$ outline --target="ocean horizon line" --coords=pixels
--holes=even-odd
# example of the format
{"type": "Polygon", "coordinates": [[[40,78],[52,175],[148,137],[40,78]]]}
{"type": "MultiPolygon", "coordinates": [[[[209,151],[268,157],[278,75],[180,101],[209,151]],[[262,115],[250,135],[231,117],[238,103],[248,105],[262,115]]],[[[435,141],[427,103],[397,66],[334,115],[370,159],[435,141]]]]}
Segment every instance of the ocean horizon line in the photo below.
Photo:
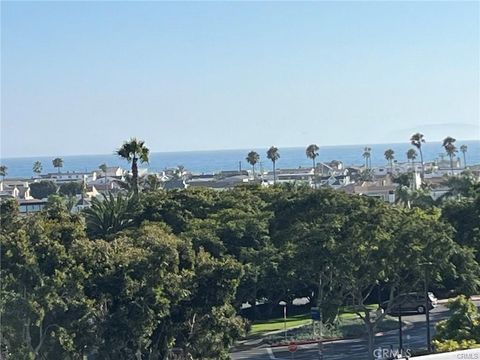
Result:
{"type": "MultiPolygon", "coordinates": [[[[233,152],[242,151],[249,151],[263,149],[267,150],[271,145],[267,146],[260,146],[245,148],[206,149],[204,150],[176,150],[154,151],[150,151],[150,154],[164,154],[187,153],[201,153],[224,152],[229,151],[233,152]]],[[[109,156],[116,155],[115,151],[110,153],[94,153],[72,154],[41,155],[0,156],[0,160],[28,159],[36,157],[40,158],[57,157],[72,157],[95,156],[109,156]]],[[[326,149],[338,147],[363,147],[367,146],[396,145],[400,145],[411,144],[408,142],[383,142],[379,143],[367,143],[347,144],[325,145],[318,145],[320,149],[326,149]]],[[[305,148],[311,144],[316,144],[313,142],[309,144],[301,146],[290,146],[280,147],[274,144],[272,145],[278,147],[280,152],[283,149],[298,149],[305,148]]],[[[480,142],[480,139],[457,139],[455,143],[466,142],[480,142]]],[[[442,143],[442,140],[433,140],[431,141],[426,141],[425,144],[442,143]]]]}

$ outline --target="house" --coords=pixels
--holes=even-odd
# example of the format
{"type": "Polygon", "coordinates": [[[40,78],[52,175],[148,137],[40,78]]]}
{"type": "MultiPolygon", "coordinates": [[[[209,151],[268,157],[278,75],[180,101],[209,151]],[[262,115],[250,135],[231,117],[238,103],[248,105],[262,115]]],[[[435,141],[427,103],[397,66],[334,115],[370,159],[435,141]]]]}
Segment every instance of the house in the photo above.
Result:
{"type": "Polygon", "coordinates": [[[78,172],[74,171],[72,172],[68,171],[64,173],[60,172],[56,173],[49,173],[41,176],[42,179],[54,181],[58,183],[64,182],[79,181],[91,182],[97,179],[97,171],[89,172],[78,172]]]}
{"type": "Polygon", "coordinates": [[[39,200],[35,199],[20,199],[18,200],[19,208],[19,213],[25,215],[26,215],[39,212],[43,210],[47,204],[48,200],[46,199],[39,200]]]}
{"type": "Polygon", "coordinates": [[[118,184],[119,179],[115,177],[111,177],[107,176],[106,178],[104,177],[100,177],[93,181],[91,181],[87,183],[87,187],[95,187],[95,189],[99,192],[117,191],[121,190],[121,186],[118,184]]]}
{"type": "Polygon", "coordinates": [[[189,185],[187,184],[185,180],[181,179],[170,179],[172,180],[165,181],[163,184],[163,188],[166,190],[182,189],[186,189],[189,185]]]}
{"type": "Polygon", "coordinates": [[[96,196],[100,195],[100,193],[97,189],[96,186],[92,185],[87,185],[86,187],[85,196],[88,198],[96,197],[96,196]]]}
{"type": "Polygon", "coordinates": [[[198,179],[192,179],[188,180],[187,185],[189,187],[199,187],[210,188],[220,190],[232,188],[238,185],[249,183],[249,175],[238,175],[236,176],[230,176],[226,178],[198,179]]]}
{"type": "MultiPolygon", "coordinates": [[[[320,163],[317,163],[315,173],[321,175],[329,175],[335,173],[336,169],[334,169],[334,167],[329,165],[322,162],[318,162],[320,163]]],[[[335,161],[333,161],[334,164],[331,165],[337,166],[335,161]]]]}
{"type": "Polygon", "coordinates": [[[85,209],[90,207],[91,205],[90,201],[86,199],[83,197],[81,197],[72,209],[73,214],[74,213],[78,213],[85,209]]]}
{"type": "Polygon", "coordinates": [[[221,171],[215,175],[217,176],[215,177],[221,178],[225,178],[237,176],[249,176],[249,174],[247,170],[230,170],[228,171],[221,171]]]}
{"type": "Polygon", "coordinates": [[[391,203],[395,203],[396,198],[395,193],[398,185],[394,184],[387,180],[380,181],[363,181],[359,183],[355,183],[349,184],[339,189],[346,192],[346,193],[367,196],[378,198],[386,202],[391,203]]]}
{"type": "MultiPolygon", "coordinates": [[[[312,185],[314,174],[314,169],[310,167],[307,168],[301,167],[297,168],[291,169],[277,169],[275,173],[276,181],[278,183],[287,183],[291,182],[300,183],[305,183],[309,185],[312,185]]],[[[266,172],[265,179],[268,184],[273,184],[274,180],[274,175],[273,171],[266,172]]]]}
{"type": "Polygon", "coordinates": [[[18,180],[5,180],[0,182],[0,197],[10,197],[18,199],[31,199],[30,193],[30,189],[28,181],[18,180]]]}
{"type": "MultiPolygon", "coordinates": [[[[115,178],[120,179],[125,175],[126,171],[120,167],[116,166],[114,167],[107,167],[106,176],[111,178],[115,178]]],[[[105,176],[105,175],[102,171],[98,176],[105,176]]]]}
{"type": "Polygon", "coordinates": [[[334,175],[322,176],[317,179],[317,184],[321,186],[327,186],[336,189],[340,188],[347,185],[351,183],[350,177],[347,173],[346,173],[338,175],[334,175]]]}

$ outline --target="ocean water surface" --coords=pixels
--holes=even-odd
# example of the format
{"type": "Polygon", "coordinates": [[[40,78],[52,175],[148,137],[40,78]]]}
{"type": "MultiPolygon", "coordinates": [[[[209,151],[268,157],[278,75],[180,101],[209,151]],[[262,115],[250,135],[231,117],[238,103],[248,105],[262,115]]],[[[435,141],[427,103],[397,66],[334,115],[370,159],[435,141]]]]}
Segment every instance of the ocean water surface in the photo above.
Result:
{"type": "MultiPolygon", "coordinates": [[[[246,162],[245,157],[249,151],[254,150],[260,154],[260,163],[256,166],[270,170],[272,166],[271,161],[266,158],[267,147],[262,149],[247,149],[206,151],[160,152],[151,153],[149,164],[140,165],[150,171],[157,171],[182,165],[188,170],[197,173],[213,173],[224,170],[242,169],[250,169],[250,165],[246,162]]],[[[113,154],[65,156],[57,155],[63,158],[64,164],[62,171],[89,171],[97,169],[100,164],[105,163],[109,166],[120,166],[128,170],[129,165],[126,161],[113,154]]],[[[365,162],[362,156],[365,145],[348,145],[346,146],[320,146],[318,161],[328,162],[332,160],[342,161],[346,165],[360,165],[365,162]]],[[[8,167],[7,178],[18,177],[28,178],[33,176],[32,166],[35,161],[40,161],[43,166],[43,173],[58,171],[52,166],[52,157],[25,157],[21,158],[1,158],[1,164],[8,167]]],[[[395,159],[402,163],[406,161],[406,151],[413,147],[408,143],[396,143],[392,144],[384,144],[368,145],[371,149],[371,161],[373,166],[385,165],[387,162],[384,157],[385,150],[390,148],[395,151],[395,159]]],[[[305,156],[305,147],[285,148],[279,147],[280,158],[277,163],[277,168],[297,168],[301,166],[311,166],[312,162],[305,156]]],[[[457,140],[457,148],[464,144],[468,146],[468,150],[466,154],[467,164],[480,164],[480,140],[463,141],[457,140]]],[[[439,159],[443,156],[447,158],[440,142],[428,142],[423,145],[424,161],[439,159]]],[[[463,154],[459,152],[458,154],[463,164],[463,154]]],[[[419,155],[416,161],[420,161],[419,155]]]]}

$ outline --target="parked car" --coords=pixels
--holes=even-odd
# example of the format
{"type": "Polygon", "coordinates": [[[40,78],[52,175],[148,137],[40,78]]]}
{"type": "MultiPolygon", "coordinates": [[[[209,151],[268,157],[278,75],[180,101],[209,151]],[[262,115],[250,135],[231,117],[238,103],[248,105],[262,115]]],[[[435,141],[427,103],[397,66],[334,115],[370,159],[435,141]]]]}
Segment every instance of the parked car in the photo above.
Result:
{"type": "MultiPolygon", "coordinates": [[[[400,294],[392,300],[392,305],[388,308],[389,302],[387,301],[382,303],[381,306],[384,310],[388,310],[388,313],[393,315],[404,314],[411,314],[415,313],[420,314],[425,313],[426,309],[426,305],[425,296],[423,292],[412,292],[400,294]]],[[[432,292],[428,292],[428,306],[430,310],[436,307],[438,300],[432,292]]]]}

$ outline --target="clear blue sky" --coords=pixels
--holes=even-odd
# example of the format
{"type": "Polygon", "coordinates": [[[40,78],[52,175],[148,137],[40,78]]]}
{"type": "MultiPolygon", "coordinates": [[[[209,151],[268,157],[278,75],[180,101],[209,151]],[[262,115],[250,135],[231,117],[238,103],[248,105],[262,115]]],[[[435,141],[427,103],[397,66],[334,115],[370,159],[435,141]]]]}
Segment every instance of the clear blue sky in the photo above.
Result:
{"type": "Polygon", "coordinates": [[[405,141],[416,130],[423,131],[428,139],[437,140],[447,135],[462,139],[479,139],[480,38],[479,2],[330,2],[282,3],[234,2],[183,3],[173,2],[65,2],[2,2],[1,81],[1,149],[3,157],[17,156],[110,153],[126,139],[135,136],[145,139],[152,151],[197,150],[278,146],[289,146],[381,143],[405,141]]]}

